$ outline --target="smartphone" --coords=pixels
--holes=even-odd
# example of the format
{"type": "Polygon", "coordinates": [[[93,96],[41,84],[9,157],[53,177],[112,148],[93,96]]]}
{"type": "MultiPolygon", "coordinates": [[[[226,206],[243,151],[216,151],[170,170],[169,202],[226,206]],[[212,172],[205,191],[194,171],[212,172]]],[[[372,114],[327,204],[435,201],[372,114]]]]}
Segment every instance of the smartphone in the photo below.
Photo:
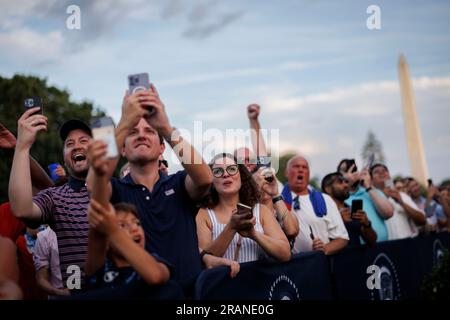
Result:
{"type": "Polygon", "coordinates": [[[362,199],[353,199],[351,205],[351,216],[353,219],[353,215],[358,211],[363,209],[363,203],[362,199]]]}
{"type": "Polygon", "coordinates": [[[93,138],[96,140],[103,140],[108,146],[106,158],[114,158],[118,157],[118,150],[115,135],[115,126],[112,117],[102,117],[100,118],[96,118],[91,121],[91,126],[93,138]]]}
{"type": "Polygon", "coordinates": [[[32,114],[32,115],[39,114],[43,114],[43,107],[42,98],[38,96],[34,96],[36,97],[30,97],[25,99],[24,102],[24,107],[25,111],[31,108],[38,107],[40,107],[40,110],[39,110],[32,114]]]}
{"type": "Polygon", "coordinates": [[[250,219],[253,215],[252,209],[251,207],[241,203],[238,203],[237,206],[238,212],[239,214],[248,212],[248,219],[250,219]]]}
{"type": "Polygon", "coordinates": [[[269,168],[271,167],[271,157],[267,156],[258,156],[257,158],[257,162],[255,168],[254,168],[252,173],[256,172],[258,170],[262,167],[269,168]]]}
{"type": "Polygon", "coordinates": [[[310,232],[310,236],[311,240],[315,241],[313,240],[315,239],[313,231],[311,226],[309,226],[310,232]]]}
{"type": "Polygon", "coordinates": [[[275,177],[272,170],[269,168],[266,169],[265,168],[263,173],[262,173],[265,180],[266,181],[269,183],[272,183],[275,179],[275,177]]]}
{"type": "Polygon", "coordinates": [[[137,74],[129,75],[128,78],[129,90],[129,94],[132,94],[142,90],[149,90],[150,86],[149,77],[147,73],[139,73],[141,74],[137,74]]]}
{"type": "Polygon", "coordinates": [[[56,182],[60,177],[56,174],[56,170],[60,164],[58,163],[53,163],[49,165],[48,164],[49,173],[50,171],[50,176],[53,182],[56,182]]]}

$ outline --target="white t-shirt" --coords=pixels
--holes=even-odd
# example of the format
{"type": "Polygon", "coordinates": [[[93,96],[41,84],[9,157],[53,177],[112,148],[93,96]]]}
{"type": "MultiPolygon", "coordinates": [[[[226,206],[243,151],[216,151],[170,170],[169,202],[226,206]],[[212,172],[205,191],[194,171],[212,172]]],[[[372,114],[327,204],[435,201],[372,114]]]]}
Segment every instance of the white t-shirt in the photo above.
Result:
{"type": "MultiPolygon", "coordinates": [[[[393,204],[394,208],[394,212],[393,216],[385,221],[386,226],[388,230],[388,236],[389,240],[408,238],[417,236],[419,234],[419,230],[417,226],[414,222],[406,213],[403,207],[399,204],[393,199],[389,197],[389,201],[393,204]]],[[[400,192],[401,197],[403,202],[413,208],[422,212],[425,217],[425,214],[407,194],[400,192]]]]}
{"type": "MultiPolygon", "coordinates": [[[[314,238],[320,238],[324,244],[330,243],[330,239],[335,239],[339,238],[349,240],[349,236],[335,202],[326,194],[323,195],[327,209],[327,214],[322,217],[317,217],[314,211],[309,195],[299,196],[300,210],[294,210],[292,205],[292,210],[298,218],[300,230],[293,247],[293,253],[312,251],[312,240],[310,236],[310,226],[313,232],[314,238]]],[[[292,192],[292,200],[297,196],[292,192]]]]}

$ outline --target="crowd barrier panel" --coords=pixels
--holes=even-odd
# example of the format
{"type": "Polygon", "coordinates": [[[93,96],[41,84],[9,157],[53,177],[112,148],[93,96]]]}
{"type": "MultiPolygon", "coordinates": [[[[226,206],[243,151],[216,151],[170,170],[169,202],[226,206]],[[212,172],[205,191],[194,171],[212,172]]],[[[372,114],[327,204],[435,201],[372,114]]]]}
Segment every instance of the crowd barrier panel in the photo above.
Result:
{"type": "Polygon", "coordinates": [[[420,291],[422,280],[439,262],[443,255],[444,248],[450,249],[450,233],[440,233],[436,235],[420,236],[416,238],[382,242],[373,247],[364,246],[348,248],[336,255],[327,257],[322,252],[310,252],[294,255],[290,262],[282,263],[266,260],[246,263],[242,263],[240,271],[236,277],[231,280],[229,267],[222,267],[205,270],[198,277],[195,289],[195,299],[202,300],[325,300],[333,299],[346,300],[394,300],[417,299],[421,298],[420,291]]]}

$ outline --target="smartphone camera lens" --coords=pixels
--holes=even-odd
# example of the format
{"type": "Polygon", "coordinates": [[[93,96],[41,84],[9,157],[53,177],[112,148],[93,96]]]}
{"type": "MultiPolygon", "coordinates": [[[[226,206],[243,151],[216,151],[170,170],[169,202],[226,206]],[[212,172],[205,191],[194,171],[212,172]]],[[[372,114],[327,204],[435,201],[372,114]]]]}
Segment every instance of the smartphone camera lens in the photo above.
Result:
{"type": "Polygon", "coordinates": [[[29,108],[33,107],[34,105],[34,100],[32,99],[26,99],[25,102],[25,106],[29,108]]]}

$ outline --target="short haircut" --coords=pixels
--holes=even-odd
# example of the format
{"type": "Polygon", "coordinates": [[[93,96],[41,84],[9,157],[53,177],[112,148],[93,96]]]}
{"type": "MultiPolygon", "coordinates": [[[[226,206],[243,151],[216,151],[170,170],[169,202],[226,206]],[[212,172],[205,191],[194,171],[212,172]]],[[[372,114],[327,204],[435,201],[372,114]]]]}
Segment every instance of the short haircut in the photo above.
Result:
{"type": "Polygon", "coordinates": [[[138,211],[136,206],[135,205],[130,203],[121,202],[119,203],[113,205],[115,206],[113,206],[117,213],[118,212],[125,212],[133,214],[138,220],[139,218],[138,211]]]}
{"type": "Polygon", "coordinates": [[[340,172],[334,172],[326,175],[322,180],[321,184],[321,188],[322,192],[326,193],[325,188],[330,186],[335,182],[336,178],[340,177],[344,177],[343,176],[340,172]]]}
{"type": "Polygon", "coordinates": [[[374,169],[376,169],[378,167],[382,167],[387,171],[389,171],[386,165],[385,165],[381,163],[379,163],[372,165],[372,166],[369,170],[370,175],[372,178],[374,169]]]}

